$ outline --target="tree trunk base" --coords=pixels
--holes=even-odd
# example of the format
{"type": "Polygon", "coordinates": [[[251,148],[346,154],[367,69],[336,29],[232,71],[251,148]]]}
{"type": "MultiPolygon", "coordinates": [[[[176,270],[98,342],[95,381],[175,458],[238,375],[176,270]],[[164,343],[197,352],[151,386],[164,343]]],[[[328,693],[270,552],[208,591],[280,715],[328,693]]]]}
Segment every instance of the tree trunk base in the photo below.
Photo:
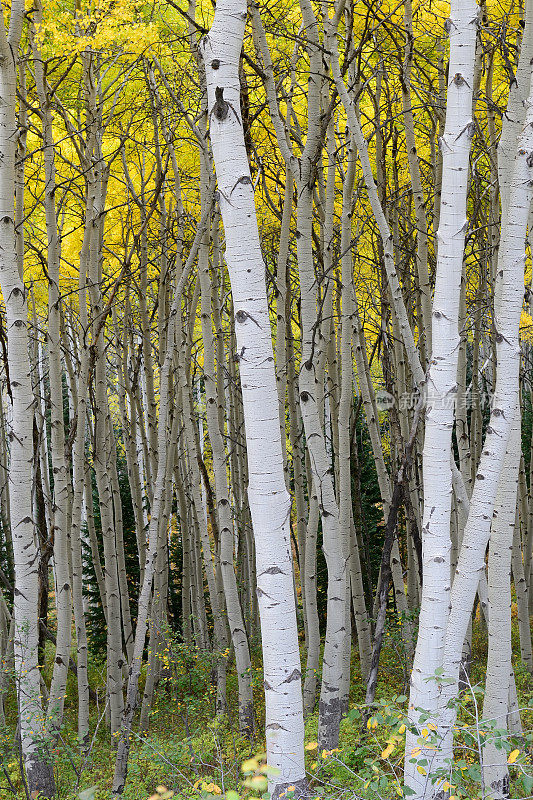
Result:
{"type": "Polygon", "coordinates": [[[296,782],[277,784],[272,794],[271,800],[278,800],[288,792],[290,786],[290,790],[293,800],[309,800],[310,794],[307,776],[296,782]]]}
{"type": "Polygon", "coordinates": [[[56,795],[56,789],[52,763],[35,758],[26,764],[26,773],[29,792],[32,797],[34,793],[41,792],[38,796],[44,800],[52,800],[56,795]]]}

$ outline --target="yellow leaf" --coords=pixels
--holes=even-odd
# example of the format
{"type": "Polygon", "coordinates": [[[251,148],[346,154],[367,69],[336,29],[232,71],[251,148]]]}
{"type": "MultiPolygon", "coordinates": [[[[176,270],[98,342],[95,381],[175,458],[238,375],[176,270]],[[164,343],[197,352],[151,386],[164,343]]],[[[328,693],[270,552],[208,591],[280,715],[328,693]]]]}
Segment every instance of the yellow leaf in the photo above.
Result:
{"type": "Polygon", "coordinates": [[[255,771],[259,765],[257,759],[253,758],[243,762],[240,769],[244,772],[248,772],[255,771]]]}
{"type": "Polygon", "coordinates": [[[427,728],[423,728],[425,729],[422,729],[421,734],[423,738],[427,738],[429,732],[427,728]]]}
{"type": "Polygon", "coordinates": [[[426,776],[427,774],[426,770],[421,766],[417,766],[417,770],[422,776],[426,776]]]}
{"type": "Polygon", "coordinates": [[[385,760],[386,759],[388,758],[395,748],[394,744],[390,744],[382,751],[381,756],[381,758],[385,760]]]}
{"type": "Polygon", "coordinates": [[[400,735],[404,733],[405,733],[406,728],[405,724],[402,724],[399,729],[399,731],[398,731],[400,735]]]}
{"type": "Polygon", "coordinates": [[[304,746],[306,750],[311,751],[317,749],[318,745],[319,744],[315,741],[311,742],[304,746]]]}
{"type": "Polygon", "coordinates": [[[514,749],[510,754],[507,760],[508,765],[509,764],[514,764],[517,759],[520,753],[520,749],[514,749]]]}

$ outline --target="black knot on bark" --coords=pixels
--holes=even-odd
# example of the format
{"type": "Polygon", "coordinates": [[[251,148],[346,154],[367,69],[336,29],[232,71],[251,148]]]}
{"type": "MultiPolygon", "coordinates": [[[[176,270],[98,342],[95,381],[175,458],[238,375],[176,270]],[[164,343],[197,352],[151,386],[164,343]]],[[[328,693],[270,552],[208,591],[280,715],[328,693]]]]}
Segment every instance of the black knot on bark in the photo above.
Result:
{"type": "Polygon", "coordinates": [[[213,59],[212,63],[211,61],[211,66],[213,70],[218,70],[220,66],[220,60],[218,59],[213,59]]]}

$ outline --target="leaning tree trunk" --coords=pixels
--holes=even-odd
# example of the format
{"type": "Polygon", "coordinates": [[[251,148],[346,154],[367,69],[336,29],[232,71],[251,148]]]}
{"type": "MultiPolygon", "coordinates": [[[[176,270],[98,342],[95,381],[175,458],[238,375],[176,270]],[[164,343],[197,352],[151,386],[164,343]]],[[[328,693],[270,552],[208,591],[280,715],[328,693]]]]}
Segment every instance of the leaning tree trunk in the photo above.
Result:
{"type": "Polygon", "coordinates": [[[240,112],[239,62],[246,18],[246,0],[218,0],[213,27],[202,43],[207,82],[210,131],[226,240],[226,258],[232,287],[245,423],[249,479],[248,496],[256,548],[257,582],[263,651],[266,718],[267,762],[280,772],[271,776],[269,789],[274,799],[293,784],[297,796],[305,792],[304,735],[300,662],[293,581],[293,570],[290,541],[290,501],[285,484],[276,382],[263,261],[255,212],[254,198],[240,112]]]}
{"type": "MultiPolygon", "coordinates": [[[[498,488],[491,529],[488,566],[489,570],[488,582],[490,611],[488,625],[488,652],[485,691],[483,706],[483,718],[494,722],[495,726],[501,730],[506,728],[509,699],[510,678],[512,669],[511,618],[511,587],[510,583],[512,548],[516,519],[516,501],[520,455],[520,409],[517,403],[514,413],[504,464],[498,488]]],[[[484,780],[493,800],[503,800],[509,796],[509,774],[506,761],[497,745],[499,737],[489,736],[485,738],[483,752],[484,780]]]]}
{"type": "MultiPolygon", "coordinates": [[[[40,49],[32,36],[36,88],[39,101],[42,124],[45,189],[44,205],[48,243],[47,250],[47,265],[49,281],[47,338],[49,367],[51,456],[54,484],[53,488],[55,597],[57,618],[57,643],[47,711],[48,728],[56,734],[62,726],[71,640],[71,593],[68,546],[69,475],[66,463],[61,354],[60,313],[61,295],[59,282],[60,278],[60,246],[56,210],[56,172],[51,110],[46,88],[46,81],[40,49]]],[[[38,26],[42,21],[42,5],[37,1],[34,20],[38,26]]]]}
{"type": "MultiPolygon", "coordinates": [[[[342,529],[352,529],[354,525],[352,506],[352,493],[350,419],[353,402],[353,361],[352,350],[354,305],[353,298],[353,267],[351,246],[353,189],[355,178],[355,156],[351,136],[347,141],[347,168],[344,178],[341,233],[342,293],[341,362],[341,387],[339,407],[339,443],[338,448],[339,476],[339,523],[342,529]]],[[[351,594],[348,603],[348,620],[350,616],[350,602],[353,598],[353,610],[357,633],[362,676],[366,680],[370,667],[372,647],[370,623],[365,601],[361,564],[357,535],[354,535],[348,553],[348,564],[350,571],[351,594]]]]}
{"type": "Polygon", "coordinates": [[[504,223],[499,253],[495,294],[495,315],[497,374],[491,413],[475,483],[462,545],[451,593],[451,604],[444,645],[443,668],[446,681],[442,687],[439,700],[439,715],[440,733],[443,742],[438,755],[438,766],[451,757],[456,711],[454,701],[458,688],[458,679],[462,647],[469,623],[480,574],[485,568],[485,551],[489,539],[497,489],[503,465],[515,408],[518,401],[520,355],[519,326],[523,302],[526,234],[530,207],[533,195],[533,80],[531,80],[525,123],[518,141],[509,190],[508,208],[504,208],[504,223]]]}
{"type": "Polygon", "coordinates": [[[26,289],[19,271],[16,250],[14,218],[16,123],[16,58],[23,24],[24,2],[14,2],[11,7],[9,34],[5,31],[4,21],[0,21],[0,150],[0,283],[6,309],[8,357],[12,397],[12,416],[9,434],[10,462],[10,511],[15,569],[14,615],[15,619],[14,661],[18,703],[21,746],[29,791],[47,798],[56,795],[52,766],[47,760],[38,732],[42,729],[43,713],[40,694],[40,674],[38,667],[38,551],[32,513],[33,459],[33,401],[28,346],[26,289]]]}

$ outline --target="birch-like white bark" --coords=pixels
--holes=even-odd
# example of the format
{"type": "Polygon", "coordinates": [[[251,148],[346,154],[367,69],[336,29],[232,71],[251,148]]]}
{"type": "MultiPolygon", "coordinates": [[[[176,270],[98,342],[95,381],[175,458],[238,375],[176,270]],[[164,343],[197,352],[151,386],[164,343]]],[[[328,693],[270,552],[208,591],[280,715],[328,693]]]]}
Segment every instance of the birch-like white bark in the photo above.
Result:
{"type": "MultiPolygon", "coordinates": [[[[77,389],[76,428],[72,460],[72,487],[71,538],[73,582],[72,589],[77,646],[78,706],[78,733],[80,744],[85,747],[88,743],[89,727],[88,644],[83,601],[82,541],[83,510],[85,491],[85,452],[89,365],[89,350],[85,343],[85,334],[89,329],[87,306],[87,271],[93,228],[93,199],[91,189],[93,185],[91,170],[87,175],[86,220],[80,258],[78,290],[79,318],[82,336],[80,345],[78,383],[77,389]]],[[[104,583],[100,564],[95,562],[95,572],[99,586],[104,583]]]]}
{"type": "MultiPolygon", "coordinates": [[[[514,411],[504,464],[498,487],[490,535],[488,584],[490,611],[488,629],[488,652],[483,714],[483,719],[493,721],[498,729],[506,728],[509,699],[512,648],[511,641],[511,564],[516,516],[516,501],[520,455],[520,410],[518,402],[514,411]]],[[[485,741],[483,750],[484,782],[494,800],[502,800],[509,796],[509,776],[506,759],[502,757],[502,751],[496,747],[494,740],[489,736],[485,741]]]]}
{"type": "MultiPolygon", "coordinates": [[[[54,526],[54,568],[56,591],[57,628],[56,651],[47,712],[47,725],[58,732],[62,725],[71,639],[71,588],[69,564],[68,540],[69,478],[65,456],[65,443],[60,331],[60,308],[61,298],[59,282],[59,248],[58,223],[55,204],[56,188],[55,154],[52,127],[52,117],[48,99],[40,48],[32,39],[35,68],[35,83],[41,111],[45,181],[45,194],[44,203],[48,244],[47,251],[47,265],[49,282],[47,331],[50,393],[50,419],[52,468],[54,477],[53,500],[54,526]]],[[[35,24],[42,22],[42,7],[37,2],[35,16],[35,24]]]]}
{"type": "Polygon", "coordinates": [[[420,165],[415,135],[415,127],[411,83],[411,71],[414,47],[413,17],[411,0],[404,2],[404,24],[406,40],[402,73],[401,78],[402,104],[405,133],[405,144],[412,191],[416,222],[416,235],[417,245],[416,262],[418,286],[422,318],[419,322],[419,344],[422,364],[424,368],[431,357],[432,350],[431,299],[431,289],[428,266],[428,232],[420,165]]]}
{"type": "Polygon", "coordinates": [[[439,703],[439,719],[443,744],[439,757],[443,759],[449,758],[452,751],[453,732],[456,710],[449,701],[455,697],[463,641],[467,630],[480,573],[484,568],[485,551],[488,542],[497,489],[511,428],[514,411],[518,398],[520,352],[519,339],[519,323],[523,300],[523,291],[526,233],[533,188],[533,83],[532,79],[524,126],[520,136],[513,166],[509,195],[509,201],[498,258],[495,317],[497,363],[496,383],[491,413],[470,506],[470,510],[451,594],[451,607],[446,634],[443,667],[447,681],[441,689],[439,703]]]}
{"type": "MultiPolygon", "coordinates": [[[[347,169],[344,177],[341,234],[342,284],[341,373],[341,390],[339,408],[339,438],[337,459],[339,463],[339,522],[342,529],[353,529],[350,425],[350,414],[353,402],[353,363],[352,350],[354,305],[353,300],[353,271],[351,246],[352,230],[352,198],[355,175],[355,155],[350,138],[347,143],[347,169]]],[[[366,608],[359,550],[357,537],[355,534],[348,549],[351,588],[353,595],[353,608],[356,626],[362,675],[364,681],[369,673],[372,650],[371,633],[368,612],[366,608]]],[[[348,602],[347,619],[350,619],[350,596],[348,602]]],[[[345,643],[348,661],[350,647],[345,643]]]]}
{"type": "Polygon", "coordinates": [[[300,662],[293,585],[292,557],[290,543],[290,501],[285,485],[275,373],[263,261],[256,218],[253,191],[244,139],[240,109],[239,61],[247,12],[245,0],[218,0],[212,28],[201,44],[207,78],[209,127],[226,241],[226,256],[232,289],[244,411],[249,480],[248,496],[254,534],[257,570],[257,588],[262,633],[266,714],[267,761],[280,772],[270,778],[270,792],[274,799],[293,784],[297,795],[304,792],[306,785],[303,743],[304,738],[300,662]]]}
{"type": "MultiPolygon", "coordinates": [[[[319,708],[318,743],[320,749],[331,749],[337,747],[342,709],[340,697],[343,665],[343,639],[346,634],[344,604],[346,597],[349,528],[342,530],[339,524],[339,510],[334,487],[332,469],[324,429],[324,366],[327,343],[321,333],[321,328],[330,325],[328,310],[331,305],[330,275],[325,275],[324,317],[317,326],[318,295],[312,247],[314,170],[317,156],[321,127],[320,123],[322,72],[318,27],[313,8],[309,0],[300,0],[309,56],[308,104],[307,119],[308,133],[297,177],[298,198],[297,215],[297,257],[300,282],[302,334],[301,359],[299,378],[300,404],[313,483],[318,496],[323,536],[323,549],[328,571],[327,596],[327,614],[319,708]]],[[[333,201],[335,166],[333,142],[333,124],[328,126],[328,166],[325,220],[333,218],[333,201]]]]}
{"type": "Polygon", "coordinates": [[[12,418],[8,434],[10,453],[10,512],[15,570],[14,616],[15,620],[14,662],[18,704],[21,746],[29,791],[51,797],[56,793],[52,765],[45,760],[39,745],[39,733],[42,729],[42,709],[40,691],[40,673],[38,669],[38,552],[32,510],[33,446],[33,397],[30,373],[27,322],[27,294],[19,268],[16,250],[15,222],[16,78],[16,61],[23,25],[24,3],[16,0],[11,5],[9,32],[5,27],[4,21],[0,20],[0,143],[0,246],[0,284],[6,309],[8,358],[12,396],[12,418]]]}
{"type": "MultiPolygon", "coordinates": [[[[427,382],[427,398],[423,460],[424,508],[422,535],[423,561],[423,582],[418,639],[412,671],[409,704],[410,719],[416,726],[420,708],[431,715],[436,713],[439,693],[434,673],[442,666],[444,640],[449,608],[450,576],[450,527],[452,484],[451,459],[458,355],[460,342],[458,329],[463,257],[467,224],[466,211],[470,149],[473,133],[472,110],[472,94],[477,27],[477,6],[475,0],[454,0],[447,25],[450,38],[450,58],[445,130],[441,142],[443,165],[443,177],[438,236],[439,242],[436,281],[432,314],[432,337],[433,347],[427,382]]],[[[405,782],[415,793],[414,798],[424,798],[433,791],[433,786],[417,771],[417,760],[412,756],[418,737],[409,729],[406,736],[405,765],[405,782]]],[[[422,748],[420,758],[427,758],[427,752],[422,748]]]]}

